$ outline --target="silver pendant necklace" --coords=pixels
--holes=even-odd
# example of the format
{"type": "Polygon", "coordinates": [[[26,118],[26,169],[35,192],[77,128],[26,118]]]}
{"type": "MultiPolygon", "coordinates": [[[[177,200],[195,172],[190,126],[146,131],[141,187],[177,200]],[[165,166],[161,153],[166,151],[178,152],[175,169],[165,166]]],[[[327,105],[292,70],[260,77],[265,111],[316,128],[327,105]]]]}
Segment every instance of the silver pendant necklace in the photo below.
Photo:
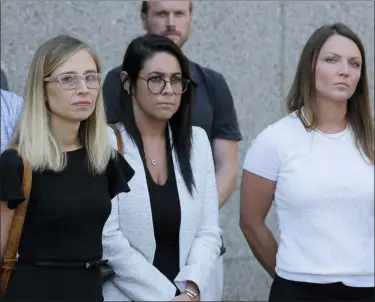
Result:
{"type": "Polygon", "coordinates": [[[154,165],[158,164],[160,161],[161,160],[157,160],[151,159],[145,152],[146,157],[150,160],[151,164],[154,165]]]}

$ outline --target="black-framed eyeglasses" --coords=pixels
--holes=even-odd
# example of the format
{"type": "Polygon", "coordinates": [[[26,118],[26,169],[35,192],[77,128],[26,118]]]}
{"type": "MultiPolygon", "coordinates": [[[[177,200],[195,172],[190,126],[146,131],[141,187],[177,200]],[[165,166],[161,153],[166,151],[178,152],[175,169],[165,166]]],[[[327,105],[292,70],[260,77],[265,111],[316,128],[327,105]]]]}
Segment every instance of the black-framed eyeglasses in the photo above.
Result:
{"type": "Polygon", "coordinates": [[[76,89],[79,85],[82,78],[84,80],[87,87],[87,88],[92,89],[97,89],[100,87],[101,81],[101,74],[99,73],[89,73],[82,76],[75,74],[64,74],[58,75],[54,77],[48,77],[44,78],[45,83],[46,82],[58,82],[60,85],[62,89],[68,90],[72,90],[76,89]]]}
{"type": "Polygon", "coordinates": [[[147,86],[150,92],[154,94],[159,94],[163,92],[168,81],[171,84],[172,89],[175,94],[180,94],[184,93],[187,89],[190,82],[190,80],[189,79],[181,78],[177,77],[170,80],[166,80],[159,76],[153,76],[148,79],[138,76],[141,79],[147,82],[147,86]]]}

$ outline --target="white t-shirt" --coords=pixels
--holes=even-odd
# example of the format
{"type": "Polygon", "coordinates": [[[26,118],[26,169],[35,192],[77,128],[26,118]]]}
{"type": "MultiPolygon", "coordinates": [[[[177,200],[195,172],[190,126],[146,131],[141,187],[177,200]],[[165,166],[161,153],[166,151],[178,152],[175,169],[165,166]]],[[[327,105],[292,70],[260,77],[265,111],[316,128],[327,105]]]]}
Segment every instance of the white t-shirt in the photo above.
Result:
{"type": "Polygon", "coordinates": [[[374,287],[374,166],[355,146],[354,136],[350,127],[339,133],[326,135],[316,131],[307,131],[296,114],[292,113],[266,128],[254,140],[245,157],[244,169],[276,182],[275,202],[280,232],[280,240],[277,255],[276,273],[283,278],[295,281],[318,283],[342,282],[348,286],[365,287],[374,287]]]}

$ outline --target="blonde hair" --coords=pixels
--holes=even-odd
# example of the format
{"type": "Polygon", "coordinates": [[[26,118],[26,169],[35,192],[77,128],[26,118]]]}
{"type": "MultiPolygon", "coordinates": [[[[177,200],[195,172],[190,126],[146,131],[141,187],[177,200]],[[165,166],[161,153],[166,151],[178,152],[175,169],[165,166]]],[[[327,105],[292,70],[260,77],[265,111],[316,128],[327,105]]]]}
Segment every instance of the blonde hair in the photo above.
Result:
{"type": "MultiPolygon", "coordinates": [[[[30,67],[25,90],[24,102],[19,121],[17,125],[12,139],[9,145],[18,145],[18,151],[30,164],[34,171],[40,171],[51,170],[57,172],[62,171],[66,166],[66,155],[62,150],[59,142],[53,133],[49,119],[49,114],[47,106],[44,78],[50,76],[53,71],[66,62],[69,58],[80,50],[84,50],[88,51],[94,60],[99,74],[101,70],[100,64],[98,56],[88,47],[88,45],[77,39],[66,35],[60,35],[49,40],[40,46],[35,54],[30,67]]],[[[98,174],[104,172],[111,157],[115,154],[108,137],[104,107],[101,88],[100,86],[94,111],[89,118],[81,122],[79,130],[79,138],[88,155],[88,164],[91,171],[98,174]]]]}

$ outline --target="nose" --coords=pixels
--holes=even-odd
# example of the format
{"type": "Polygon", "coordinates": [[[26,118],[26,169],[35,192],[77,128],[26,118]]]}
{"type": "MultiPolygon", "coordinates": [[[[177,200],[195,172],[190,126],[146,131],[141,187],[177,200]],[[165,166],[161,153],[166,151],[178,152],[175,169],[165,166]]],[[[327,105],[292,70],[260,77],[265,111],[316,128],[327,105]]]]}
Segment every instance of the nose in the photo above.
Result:
{"type": "Polygon", "coordinates": [[[77,92],[82,93],[84,93],[88,91],[88,88],[86,83],[82,77],[79,82],[79,84],[77,88],[77,92]]]}
{"type": "Polygon", "coordinates": [[[348,76],[349,74],[349,64],[347,62],[343,62],[340,66],[340,75],[344,76],[348,76]]]}
{"type": "Polygon", "coordinates": [[[163,95],[173,95],[174,93],[173,88],[170,82],[168,81],[167,81],[163,91],[162,90],[163,95]]]}
{"type": "Polygon", "coordinates": [[[167,26],[170,27],[175,27],[175,20],[173,12],[170,12],[168,15],[167,22],[167,26]]]}

